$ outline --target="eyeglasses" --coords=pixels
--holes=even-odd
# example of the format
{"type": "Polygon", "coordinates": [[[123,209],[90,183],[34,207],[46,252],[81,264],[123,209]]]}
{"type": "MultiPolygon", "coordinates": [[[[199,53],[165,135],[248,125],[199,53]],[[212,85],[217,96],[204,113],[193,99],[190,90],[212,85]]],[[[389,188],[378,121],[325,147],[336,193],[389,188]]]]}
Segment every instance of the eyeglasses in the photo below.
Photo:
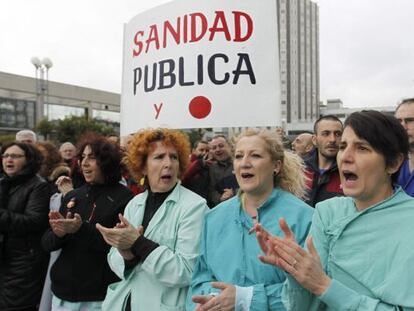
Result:
{"type": "Polygon", "coordinates": [[[409,117],[407,118],[397,118],[397,119],[402,125],[403,121],[405,124],[410,124],[414,122],[414,117],[409,117]]]}
{"type": "Polygon", "coordinates": [[[12,159],[19,159],[25,157],[25,155],[19,154],[9,154],[8,153],[1,155],[2,160],[3,159],[6,159],[10,157],[12,159]]]}

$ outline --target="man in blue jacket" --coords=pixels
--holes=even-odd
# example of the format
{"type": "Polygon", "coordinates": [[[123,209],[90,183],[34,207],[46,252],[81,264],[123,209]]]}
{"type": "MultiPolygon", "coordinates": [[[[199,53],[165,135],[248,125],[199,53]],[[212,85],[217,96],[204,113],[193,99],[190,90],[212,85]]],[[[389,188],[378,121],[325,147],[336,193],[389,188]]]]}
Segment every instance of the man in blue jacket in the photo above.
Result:
{"type": "Polygon", "coordinates": [[[400,122],[405,129],[408,135],[409,139],[410,152],[408,153],[407,158],[403,163],[401,167],[399,176],[398,180],[398,184],[405,190],[405,192],[411,196],[414,196],[414,98],[409,98],[402,101],[397,107],[395,112],[395,116],[400,122]]]}

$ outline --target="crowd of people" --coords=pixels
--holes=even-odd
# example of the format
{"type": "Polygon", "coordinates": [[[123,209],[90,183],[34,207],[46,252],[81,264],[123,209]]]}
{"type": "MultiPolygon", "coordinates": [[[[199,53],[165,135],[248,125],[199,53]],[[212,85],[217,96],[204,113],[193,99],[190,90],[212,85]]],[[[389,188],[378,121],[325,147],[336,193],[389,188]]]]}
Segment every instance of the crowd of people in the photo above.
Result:
{"type": "Polygon", "coordinates": [[[117,138],[88,133],[77,142],[65,142],[58,146],[48,141],[38,141],[36,134],[29,130],[17,132],[16,140],[1,147],[0,193],[0,310],[10,311],[163,310],[253,310],[366,310],[414,310],[413,268],[414,252],[411,246],[414,212],[414,99],[401,101],[393,117],[371,110],[353,113],[344,122],[332,115],[322,116],[315,122],[313,132],[300,133],[290,144],[280,130],[246,129],[236,137],[215,136],[210,140],[197,140],[191,148],[189,138],[183,131],[162,128],[144,129],[127,137],[121,147],[117,138]]]}

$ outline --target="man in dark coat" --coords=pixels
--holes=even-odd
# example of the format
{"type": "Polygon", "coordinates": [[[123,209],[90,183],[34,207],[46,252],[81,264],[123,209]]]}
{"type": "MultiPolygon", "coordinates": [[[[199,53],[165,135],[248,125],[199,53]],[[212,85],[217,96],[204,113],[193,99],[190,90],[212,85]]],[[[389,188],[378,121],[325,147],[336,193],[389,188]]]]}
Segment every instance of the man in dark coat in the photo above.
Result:
{"type": "Polygon", "coordinates": [[[336,116],[330,115],[326,115],[319,118],[314,125],[314,134],[313,141],[316,148],[305,160],[306,168],[306,174],[308,178],[307,189],[307,196],[306,203],[314,207],[319,202],[337,196],[343,195],[339,174],[336,161],[336,156],[338,152],[340,140],[342,135],[343,127],[342,123],[336,116]]]}

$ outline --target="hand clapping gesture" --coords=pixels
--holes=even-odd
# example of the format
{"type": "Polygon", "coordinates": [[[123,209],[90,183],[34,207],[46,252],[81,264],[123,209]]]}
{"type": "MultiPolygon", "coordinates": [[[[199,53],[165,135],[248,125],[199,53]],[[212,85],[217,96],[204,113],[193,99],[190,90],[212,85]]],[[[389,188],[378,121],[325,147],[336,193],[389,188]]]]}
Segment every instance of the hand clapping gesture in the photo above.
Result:
{"type": "Polygon", "coordinates": [[[96,224],[96,227],[102,235],[106,243],[118,249],[120,253],[125,259],[130,260],[134,257],[130,250],[135,241],[143,234],[143,227],[136,228],[130,224],[126,218],[121,214],[119,214],[119,218],[120,222],[116,224],[114,228],[107,228],[99,224],[96,224]]]}
{"type": "Polygon", "coordinates": [[[64,196],[69,192],[74,189],[72,181],[70,177],[64,176],[60,176],[56,181],[55,183],[58,188],[59,192],[64,196]]]}
{"type": "Polygon", "coordinates": [[[259,224],[255,225],[257,240],[264,254],[258,257],[262,262],[276,266],[284,270],[297,280],[299,284],[314,294],[319,295],[323,294],[330,285],[331,280],[323,270],[319,256],[313,243],[312,237],[308,237],[306,242],[308,250],[303,249],[296,241],[294,234],[290,229],[285,220],[281,217],[279,224],[285,236],[283,238],[271,235],[259,224]]]}
{"type": "Polygon", "coordinates": [[[82,224],[82,220],[79,214],[75,213],[73,216],[71,212],[67,212],[66,218],[61,214],[57,211],[49,211],[49,223],[51,227],[53,232],[59,237],[63,237],[67,234],[74,233],[78,231],[82,224]]]}

